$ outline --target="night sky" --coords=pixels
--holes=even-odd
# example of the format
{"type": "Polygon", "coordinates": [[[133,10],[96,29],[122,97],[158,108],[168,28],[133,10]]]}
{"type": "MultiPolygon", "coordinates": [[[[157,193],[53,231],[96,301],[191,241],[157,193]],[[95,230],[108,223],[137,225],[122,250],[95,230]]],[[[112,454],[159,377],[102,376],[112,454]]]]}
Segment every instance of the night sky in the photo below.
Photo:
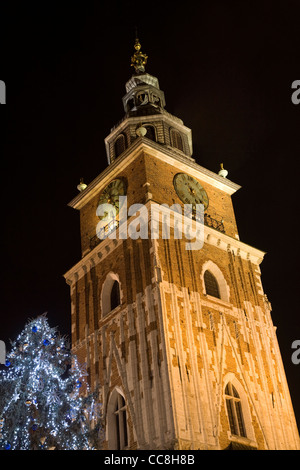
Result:
{"type": "Polygon", "coordinates": [[[50,324],[68,335],[70,327],[69,289],[62,275],[80,259],[79,213],[66,205],[78,192],[76,187],[81,177],[89,184],[107,165],[104,139],[124,114],[122,103],[126,82],[131,76],[130,58],[134,51],[135,25],[144,51],[149,57],[146,71],[157,77],[166,97],[166,110],[184,120],[184,124],[192,129],[195,162],[217,173],[220,162],[229,171],[228,178],[243,187],[232,197],[241,241],[267,252],[261,267],[263,287],[273,307],[272,316],[277,333],[297,420],[300,425],[300,367],[291,363],[292,341],[300,339],[299,282],[299,242],[300,106],[292,103],[292,82],[300,79],[300,5],[298,0],[277,2],[261,0],[248,2],[235,1],[161,2],[99,2],[5,2],[10,5],[1,6],[1,46],[0,79],[5,81],[7,89],[7,106],[1,106],[1,133],[2,252],[0,322],[0,339],[8,342],[19,334],[27,320],[47,311],[50,324]]]}

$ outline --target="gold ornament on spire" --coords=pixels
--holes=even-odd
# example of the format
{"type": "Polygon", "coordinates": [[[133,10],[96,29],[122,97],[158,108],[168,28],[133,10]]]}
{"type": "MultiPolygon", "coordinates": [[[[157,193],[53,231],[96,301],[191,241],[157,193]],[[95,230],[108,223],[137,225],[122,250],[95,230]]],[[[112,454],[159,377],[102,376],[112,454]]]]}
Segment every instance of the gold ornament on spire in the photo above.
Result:
{"type": "Polygon", "coordinates": [[[145,68],[144,66],[146,65],[148,56],[147,55],[142,53],[140,49],[141,49],[141,45],[138,38],[136,38],[134,47],[136,51],[135,52],[133,56],[131,58],[131,64],[135,69],[136,73],[141,73],[145,72],[145,68]]]}
{"type": "Polygon", "coordinates": [[[223,163],[221,163],[220,166],[220,171],[217,173],[221,176],[225,178],[227,177],[228,173],[229,172],[225,169],[224,168],[223,163]]]}

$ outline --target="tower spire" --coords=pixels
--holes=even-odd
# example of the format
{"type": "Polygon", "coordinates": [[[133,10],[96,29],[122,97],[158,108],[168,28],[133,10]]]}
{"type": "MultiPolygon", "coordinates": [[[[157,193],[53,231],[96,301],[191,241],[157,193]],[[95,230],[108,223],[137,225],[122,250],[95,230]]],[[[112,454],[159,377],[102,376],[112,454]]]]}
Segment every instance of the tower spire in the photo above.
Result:
{"type": "Polygon", "coordinates": [[[135,47],[135,52],[133,56],[131,58],[131,67],[132,65],[135,69],[136,74],[144,73],[145,71],[145,66],[147,62],[148,57],[147,55],[142,53],[141,49],[141,45],[137,36],[137,27],[136,29],[136,35],[134,49],[135,47]]]}

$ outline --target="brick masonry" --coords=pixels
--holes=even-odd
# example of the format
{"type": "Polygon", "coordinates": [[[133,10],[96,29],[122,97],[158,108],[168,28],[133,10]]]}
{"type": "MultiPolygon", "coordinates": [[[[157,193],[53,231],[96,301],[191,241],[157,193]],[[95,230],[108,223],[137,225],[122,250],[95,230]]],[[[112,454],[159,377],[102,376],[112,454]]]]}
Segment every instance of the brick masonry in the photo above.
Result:
{"type": "MultiPolygon", "coordinates": [[[[105,448],[110,448],[109,427],[111,423],[108,411],[113,390],[121,391],[126,401],[128,424],[128,449],[226,449],[232,442],[260,449],[299,449],[299,438],[274,327],[272,323],[270,305],[263,290],[259,266],[264,254],[240,242],[230,194],[204,179],[199,170],[198,179],[207,192],[210,201],[207,213],[224,221],[225,235],[212,228],[205,227],[205,242],[202,249],[190,251],[185,249],[185,240],[170,239],[104,240],[91,251],[90,244],[98,221],[96,211],[100,193],[109,180],[109,175],[80,210],[81,241],[83,258],[65,276],[70,286],[73,348],[82,362],[86,362],[92,387],[100,384],[106,429],[105,448]],[[240,396],[247,438],[231,435],[224,394],[225,386],[229,381],[234,385],[240,396]],[[119,279],[121,291],[121,304],[104,317],[102,312],[103,292],[107,278],[112,273],[119,279]],[[221,300],[206,294],[203,276],[205,269],[211,269],[220,284],[221,300]]],[[[165,162],[163,153],[151,152],[151,145],[138,150],[133,160],[123,164],[119,174],[114,166],[111,178],[123,177],[127,184],[128,207],[135,202],[145,204],[149,211],[152,203],[181,203],[173,187],[173,176],[184,169],[175,158],[173,164],[165,162]]],[[[191,170],[187,161],[185,171],[195,177],[196,169],[191,170]]]]}

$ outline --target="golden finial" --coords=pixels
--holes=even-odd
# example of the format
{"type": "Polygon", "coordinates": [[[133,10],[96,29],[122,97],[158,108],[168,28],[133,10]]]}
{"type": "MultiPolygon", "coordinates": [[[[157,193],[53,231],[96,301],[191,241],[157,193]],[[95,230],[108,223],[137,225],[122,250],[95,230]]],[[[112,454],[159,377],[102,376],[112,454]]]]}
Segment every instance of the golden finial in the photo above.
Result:
{"type": "Polygon", "coordinates": [[[148,56],[147,55],[142,53],[140,49],[141,49],[141,45],[138,38],[136,36],[135,42],[134,49],[135,47],[135,52],[133,56],[131,58],[131,64],[135,69],[136,73],[143,73],[145,72],[145,68],[144,66],[146,65],[148,56]]]}
{"type": "Polygon", "coordinates": [[[77,185],[77,189],[81,192],[85,189],[86,189],[87,185],[84,183],[83,178],[80,178],[80,182],[78,186],[77,185]]]}

